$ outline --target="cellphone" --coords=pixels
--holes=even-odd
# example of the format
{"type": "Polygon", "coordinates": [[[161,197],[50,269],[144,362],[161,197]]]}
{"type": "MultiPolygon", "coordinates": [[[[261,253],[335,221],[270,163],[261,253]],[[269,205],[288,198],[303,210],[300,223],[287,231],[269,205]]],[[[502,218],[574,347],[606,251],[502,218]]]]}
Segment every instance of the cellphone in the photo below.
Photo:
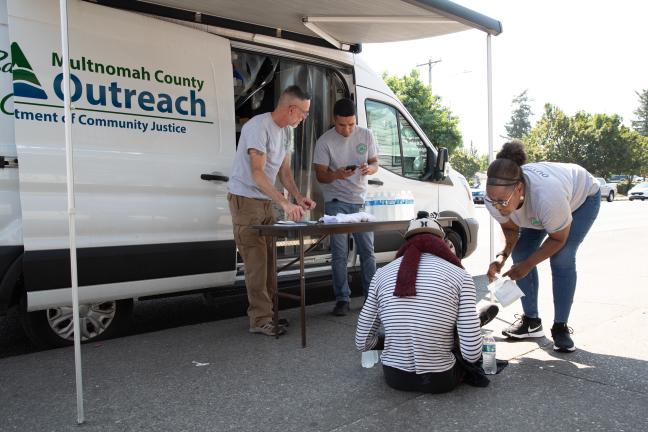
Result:
{"type": "Polygon", "coordinates": [[[348,165],[344,168],[347,170],[355,170],[357,167],[357,165],[348,165]]]}

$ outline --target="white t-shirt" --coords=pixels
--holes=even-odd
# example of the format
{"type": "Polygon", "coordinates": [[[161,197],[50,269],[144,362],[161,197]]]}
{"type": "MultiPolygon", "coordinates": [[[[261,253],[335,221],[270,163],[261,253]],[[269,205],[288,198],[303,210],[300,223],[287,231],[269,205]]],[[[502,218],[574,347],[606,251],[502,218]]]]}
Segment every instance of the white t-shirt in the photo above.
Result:
{"type": "Polygon", "coordinates": [[[316,142],[313,163],[320,165],[327,166],[333,171],[349,165],[357,165],[356,169],[351,176],[344,179],[339,179],[327,184],[320,184],[326,202],[336,199],[347,203],[360,204],[364,203],[367,187],[367,178],[361,174],[359,169],[360,165],[377,156],[377,147],[372,132],[367,128],[356,126],[352,134],[348,137],[344,137],[333,128],[324,133],[316,142]]]}
{"type": "Polygon", "coordinates": [[[511,221],[521,227],[544,230],[548,233],[553,233],[561,230],[571,224],[572,218],[572,213],[582,205],[587,197],[596,193],[600,186],[593,176],[585,169],[576,164],[544,162],[526,164],[521,167],[526,183],[524,195],[524,205],[507,216],[501,215],[497,209],[486,201],[486,206],[490,214],[500,223],[511,221]]]}
{"type": "Polygon", "coordinates": [[[270,199],[257,185],[252,176],[250,161],[248,150],[255,149],[267,155],[264,172],[272,184],[274,184],[280,167],[284,160],[286,153],[291,149],[291,132],[289,127],[281,128],[274,122],[270,113],[265,113],[256,116],[249,120],[242,128],[236,155],[234,160],[232,172],[228,184],[228,189],[230,193],[251,198],[270,199]]]}

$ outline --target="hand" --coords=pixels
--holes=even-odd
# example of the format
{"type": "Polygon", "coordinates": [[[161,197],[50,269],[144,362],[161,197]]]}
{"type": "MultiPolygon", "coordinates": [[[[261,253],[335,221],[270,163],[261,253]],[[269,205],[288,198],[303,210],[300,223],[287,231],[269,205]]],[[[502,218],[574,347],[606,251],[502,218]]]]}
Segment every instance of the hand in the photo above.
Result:
{"type": "Polygon", "coordinates": [[[347,169],[344,167],[340,167],[342,168],[338,168],[335,172],[336,179],[345,179],[353,175],[355,171],[354,169],[347,169]]]}
{"type": "Polygon", "coordinates": [[[316,203],[314,201],[307,197],[301,197],[297,202],[297,204],[306,210],[313,209],[316,207],[316,203]]]}
{"type": "Polygon", "coordinates": [[[526,260],[519,263],[513,265],[508,271],[503,274],[504,277],[508,276],[512,280],[516,281],[523,278],[528,275],[528,273],[534,268],[526,260]]]}
{"type": "Polygon", "coordinates": [[[495,276],[500,273],[503,266],[503,260],[497,259],[496,260],[490,263],[487,274],[489,282],[493,282],[497,277],[495,276]]]}
{"type": "Polygon", "coordinates": [[[285,214],[285,217],[290,220],[295,221],[301,220],[304,214],[304,210],[301,206],[293,204],[287,201],[281,204],[285,214]]]}
{"type": "Polygon", "coordinates": [[[373,171],[373,167],[367,164],[368,163],[363,163],[360,167],[360,172],[363,176],[370,175],[375,173],[375,171],[373,171]]]}

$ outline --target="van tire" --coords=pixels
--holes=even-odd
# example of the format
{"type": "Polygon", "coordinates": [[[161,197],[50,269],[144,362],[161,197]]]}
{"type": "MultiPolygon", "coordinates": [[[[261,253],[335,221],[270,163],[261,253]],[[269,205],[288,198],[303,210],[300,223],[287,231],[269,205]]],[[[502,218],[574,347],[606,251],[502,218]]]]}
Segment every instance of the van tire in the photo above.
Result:
{"type": "Polygon", "coordinates": [[[446,243],[457,257],[463,258],[463,241],[461,236],[456,232],[452,230],[447,230],[445,240],[446,243]]]}
{"type": "Polygon", "coordinates": [[[612,191],[610,191],[607,197],[607,202],[611,202],[614,201],[614,192],[612,191]]]}
{"type": "MultiPolygon", "coordinates": [[[[49,323],[56,321],[57,314],[65,313],[61,326],[72,325],[71,316],[71,307],[65,308],[55,308],[30,312],[26,312],[26,296],[22,298],[20,308],[21,323],[26,334],[35,346],[42,349],[69,346],[74,343],[72,331],[69,339],[62,336],[49,323]],[[69,315],[69,320],[64,318],[69,315]]],[[[133,299],[126,299],[81,305],[81,317],[85,315],[83,309],[90,311],[100,311],[105,319],[111,318],[107,323],[103,323],[98,328],[91,319],[86,321],[87,326],[90,336],[82,338],[82,344],[110,338],[121,334],[131,323],[133,307],[133,299]]],[[[79,325],[83,325],[83,319],[79,325]]]]}

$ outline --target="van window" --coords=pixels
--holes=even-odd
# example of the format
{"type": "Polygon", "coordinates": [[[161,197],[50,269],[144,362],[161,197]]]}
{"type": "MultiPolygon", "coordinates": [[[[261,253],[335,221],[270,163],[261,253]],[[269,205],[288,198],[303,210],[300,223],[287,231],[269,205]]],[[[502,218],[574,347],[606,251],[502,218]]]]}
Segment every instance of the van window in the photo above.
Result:
{"type": "Polygon", "coordinates": [[[407,119],[393,107],[377,101],[367,100],[366,104],[367,122],[368,126],[373,132],[379,148],[379,160],[380,166],[402,176],[419,180],[425,173],[427,168],[428,148],[407,119]]]}
{"type": "Polygon", "coordinates": [[[420,179],[425,173],[427,166],[427,162],[428,152],[427,147],[411,125],[401,113],[398,114],[402,147],[403,163],[403,173],[405,177],[420,179]]]}
{"type": "Polygon", "coordinates": [[[379,157],[379,165],[383,168],[393,172],[402,176],[401,155],[397,114],[394,107],[375,101],[367,100],[365,104],[368,128],[372,130],[378,147],[379,157]]]}

